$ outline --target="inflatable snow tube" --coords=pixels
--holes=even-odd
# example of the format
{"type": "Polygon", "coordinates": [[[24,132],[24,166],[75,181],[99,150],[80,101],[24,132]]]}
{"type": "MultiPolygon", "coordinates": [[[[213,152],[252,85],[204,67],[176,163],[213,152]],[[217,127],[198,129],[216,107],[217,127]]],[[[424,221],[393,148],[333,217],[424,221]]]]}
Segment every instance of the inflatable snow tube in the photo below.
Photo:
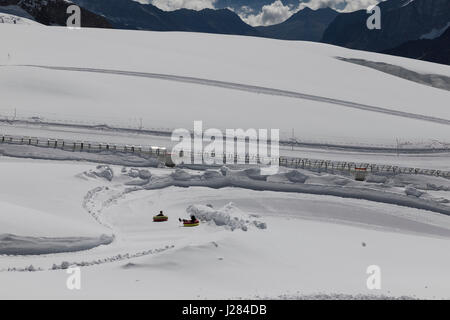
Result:
{"type": "Polygon", "coordinates": [[[154,222],[163,222],[168,221],[168,217],[166,216],[154,216],[153,219],[154,222]]]}
{"type": "Polygon", "coordinates": [[[199,226],[199,220],[194,220],[196,221],[188,221],[183,222],[184,227],[192,227],[199,226]]]}

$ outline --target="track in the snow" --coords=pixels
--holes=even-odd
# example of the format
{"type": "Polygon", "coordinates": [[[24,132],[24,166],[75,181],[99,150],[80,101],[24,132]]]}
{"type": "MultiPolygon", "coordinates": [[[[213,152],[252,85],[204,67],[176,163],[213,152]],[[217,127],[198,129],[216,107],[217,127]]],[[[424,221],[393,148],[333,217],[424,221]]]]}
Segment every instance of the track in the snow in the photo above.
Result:
{"type": "Polygon", "coordinates": [[[387,108],[379,107],[342,100],[307,94],[299,92],[277,89],[259,86],[200,78],[165,74],[127,71],[106,69],[55,66],[35,65],[14,65],[18,67],[30,67],[64,71],[87,72],[140,77],[172,81],[217,87],[229,89],[256,93],[270,95],[289,97],[333,104],[355,109],[385,114],[400,117],[430,122],[442,124],[446,125],[450,125],[450,120],[431,116],[395,110],[387,108]]]}

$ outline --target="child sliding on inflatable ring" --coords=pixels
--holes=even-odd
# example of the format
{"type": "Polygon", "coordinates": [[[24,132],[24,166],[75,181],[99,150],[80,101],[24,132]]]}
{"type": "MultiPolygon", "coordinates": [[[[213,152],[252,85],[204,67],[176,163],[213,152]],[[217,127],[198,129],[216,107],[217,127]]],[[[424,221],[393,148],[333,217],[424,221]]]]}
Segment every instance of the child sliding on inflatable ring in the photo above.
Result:
{"type": "Polygon", "coordinates": [[[153,217],[153,221],[156,222],[163,222],[168,220],[168,217],[163,214],[163,211],[159,211],[161,212],[157,215],[153,217]]]}
{"type": "Polygon", "coordinates": [[[198,226],[199,224],[199,219],[198,221],[194,215],[191,215],[191,220],[187,220],[179,218],[179,221],[183,223],[185,227],[198,226]]]}

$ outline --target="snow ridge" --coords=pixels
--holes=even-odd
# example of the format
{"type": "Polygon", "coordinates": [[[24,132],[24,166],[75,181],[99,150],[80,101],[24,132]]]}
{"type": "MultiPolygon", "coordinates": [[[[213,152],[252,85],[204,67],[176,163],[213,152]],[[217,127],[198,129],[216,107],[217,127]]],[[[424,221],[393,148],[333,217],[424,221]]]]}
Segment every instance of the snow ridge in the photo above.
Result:
{"type": "MultiPolygon", "coordinates": [[[[450,207],[431,199],[424,199],[409,195],[382,191],[364,187],[356,187],[333,185],[305,184],[301,182],[292,182],[286,177],[287,181],[274,181],[272,176],[272,181],[268,180],[268,176],[261,175],[260,169],[232,170],[226,167],[223,167],[218,171],[207,170],[203,175],[193,174],[179,168],[171,175],[164,177],[152,179],[144,188],[150,190],[160,189],[172,186],[183,187],[201,186],[215,188],[235,187],[259,191],[267,191],[288,192],[335,196],[345,198],[349,198],[365,200],[414,208],[450,215],[450,207]]],[[[280,176],[286,176],[286,173],[281,173],[280,176]]]]}

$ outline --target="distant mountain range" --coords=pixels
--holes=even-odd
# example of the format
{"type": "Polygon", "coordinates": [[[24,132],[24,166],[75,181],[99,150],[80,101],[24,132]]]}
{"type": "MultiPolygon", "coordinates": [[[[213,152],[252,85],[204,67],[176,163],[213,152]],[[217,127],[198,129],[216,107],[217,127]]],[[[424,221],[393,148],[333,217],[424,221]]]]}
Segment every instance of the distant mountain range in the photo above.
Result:
{"type": "Polygon", "coordinates": [[[186,31],[257,36],[280,39],[317,41],[321,39],[324,31],[339,13],[329,8],[314,10],[307,8],[296,13],[283,23],[266,27],[253,27],[243,22],[237,14],[227,8],[218,10],[206,9],[198,11],[183,9],[166,12],[150,4],[142,4],[132,0],[71,0],[77,4],[89,10],[105,17],[117,28],[163,31],[186,31]]]}
{"type": "Polygon", "coordinates": [[[450,65],[450,26],[440,37],[433,39],[426,39],[411,41],[405,43],[396,48],[384,51],[383,53],[410,58],[423,60],[450,65]]]}
{"type": "Polygon", "coordinates": [[[417,40],[434,29],[441,29],[447,25],[450,21],[450,0],[388,0],[379,4],[381,11],[381,21],[382,25],[381,30],[369,30],[366,26],[366,21],[369,16],[364,9],[355,12],[339,14],[333,22],[329,25],[322,38],[322,42],[328,43],[349,48],[370,51],[380,52],[394,48],[406,42],[413,40],[417,40]]]}
{"type": "MultiPolygon", "coordinates": [[[[365,23],[369,15],[364,10],[348,13],[340,13],[329,8],[314,10],[306,8],[296,13],[282,23],[270,26],[253,27],[247,24],[235,13],[228,9],[206,9],[198,11],[185,9],[170,11],[164,11],[150,4],[142,4],[133,0],[71,0],[82,8],[82,27],[92,27],[163,31],[182,31],[253,36],[289,40],[299,40],[323,42],[354,49],[379,52],[448,64],[450,41],[448,35],[448,31],[434,39],[432,35],[438,30],[444,31],[450,24],[450,0],[390,0],[380,3],[382,24],[381,30],[368,30],[365,23]]],[[[67,17],[66,8],[70,3],[64,0],[0,0],[0,11],[22,16],[47,25],[65,25],[67,17]]],[[[244,4],[243,0],[217,0],[223,5],[230,1],[235,5],[244,4]]]]}
{"type": "Polygon", "coordinates": [[[340,13],[330,8],[326,8],[314,10],[307,7],[293,15],[288,19],[282,23],[269,26],[255,27],[263,36],[278,39],[291,40],[320,41],[325,31],[329,25],[336,17],[340,13]]]}
{"type": "Polygon", "coordinates": [[[114,27],[124,29],[150,30],[161,31],[182,31],[227,34],[246,35],[257,36],[261,34],[258,31],[241,20],[239,16],[233,12],[227,9],[214,10],[212,9],[206,9],[199,11],[183,9],[172,11],[164,11],[150,4],[142,4],[132,0],[71,0],[75,3],[108,19],[114,27]]]}

